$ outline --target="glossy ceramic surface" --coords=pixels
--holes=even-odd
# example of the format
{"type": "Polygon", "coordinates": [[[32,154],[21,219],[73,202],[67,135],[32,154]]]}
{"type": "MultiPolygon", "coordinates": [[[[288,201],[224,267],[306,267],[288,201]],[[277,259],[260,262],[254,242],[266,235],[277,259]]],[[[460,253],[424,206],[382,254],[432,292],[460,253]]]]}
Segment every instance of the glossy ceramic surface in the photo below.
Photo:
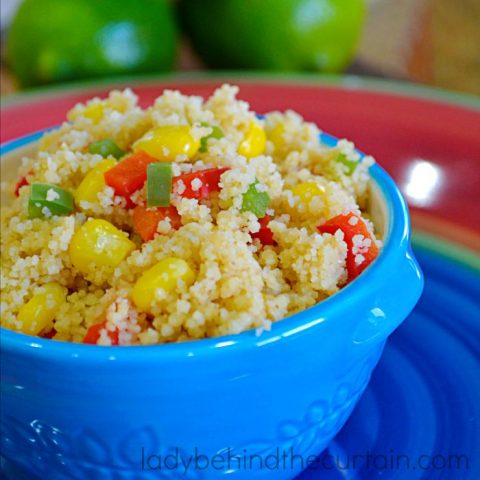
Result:
{"type": "MultiPolygon", "coordinates": [[[[478,373],[480,369],[480,328],[477,320],[480,316],[480,269],[473,269],[464,260],[431,246],[439,242],[428,237],[414,242],[414,250],[426,279],[424,292],[414,312],[391,336],[366,390],[346,424],[324,452],[312,462],[311,466],[298,476],[297,480],[434,480],[478,480],[480,476],[480,386],[478,373]]],[[[30,480],[11,465],[4,463],[5,480],[30,480]]]]}
{"type": "Polygon", "coordinates": [[[480,473],[480,268],[472,268],[470,264],[443,248],[438,248],[436,239],[422,236],[414,243],[414,250],[425,277],[424,293],[412,314],[389,339],[381,359],[363,396],[346,425],[326,450],[297,480],[479,480],[480,473]]]}
{"type": "MultiPolygon", "coordinates": [[[[185,461],[199,455],[217,459],[216,466],[189,468],[181,478],[220,478],[226,474],[235,479],[265,478],[290,479],[303,469],[291,459],[293,453],[306,458],[322,451],[343,425],[363,392],[382,351],[387,336],[404,320],[419,298],[424,282],[410,251],[408,213],[403,198],[392,180],[378,165],[373,165],[371,173],[385,210],[385,244],[379,257],[358,279],[324,302],[274,325],[271,331],[257,336],[253,330],[239,335],[185,343],[148,347],[110,348],[51,341],[3,330],[1,336],[2,358],[2,455],[32,478],[57,480],[95,478],[103,479],[138,480],[158,478],[158,458],[171,454],[185,461]],[[257,468],[249,456],[260,455],[264,459],[278,452],[287,457],[279,469],[257,468]]],[[[2,154],[6,155],[39,136],[4,145],[2,154]]],[[[180,466],[164,478],[179,478],[180,466]]],[[[334,144],[335,138],[322,134],[322,142],[334,144]]]]}
{"type": "MultiPolygon", "coordinates": [[[[480,272],[480,211],[478,207],[480,176],[475,174],[480,164],[480,99],[392,82],[370,81],[354,77],[328,78],[315,76],[287,78],[247,77],[243,74],[218,77],[195,75],[184,77],[127,80],[117,86],[131,85],[145,106],[167,87],[181,88],[185,93],[207,94],[224,81],[240,83],[243,97],[258,111],[292,108],[333,134],[354,139],[358,147],[374,155],[399,184],[409,203],[414,228],[417,232],[414,248],[425,275],[426,287],[418,307],[404,324],[391,336],[370,383],[348,422],[323,455],[338,455],[343,464],[357,454],[378,453],[381,463],[368,467],[360,460],[355,468],[334,468],[311,469],[300,475],[300,480],[411,480],[478,480],[480,476],[480,427],[479,423],[480,387],[478,380],[480,349],[478,303],[480,281],[471,266],[480,272]],[[457,453],[469,455],[468,468],[401,469],[384,467],[381,456],[392,454],[407,454],[412,464],[422,455],[443,454],[439,461],[457,453]],[[430,178],[425,187],[417,180],[425,174],[430,178]],[[432,233],[438,237],[418,235],[418,230],[432,233]],[[454,242],[441,244],[438,235],[454,242]]],[[[94,94],[103,95],[115,85],[110,83],[54,89],[2,101],[2,141],[59,123],[68,108],[94,94]]],[[[32,480],[10,466],[4,465],[9,480],[32,480]]],[[[310,380],[314,385],[322,380],[318,375],[310,380]]]]}

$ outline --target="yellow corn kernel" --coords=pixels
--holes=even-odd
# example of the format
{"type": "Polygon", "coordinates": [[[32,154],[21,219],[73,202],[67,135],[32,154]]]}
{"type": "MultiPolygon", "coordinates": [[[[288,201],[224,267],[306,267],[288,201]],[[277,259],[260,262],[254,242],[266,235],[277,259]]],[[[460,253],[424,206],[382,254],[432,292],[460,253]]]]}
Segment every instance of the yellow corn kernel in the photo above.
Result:
{"type": "Polygon", "coordinates": [[[162,290],[167,293],[173,291],[176,287],[179,280],[183,281],[188,287],[195,281],[195,274],[189,265],[185,260],[174,257],[166,257],[155,265],[143,273],[134,286],[132,292],[132,298],[134,303],[140,310],[148,312],[155,301],[157,290],[162,290]]]}
{"type": "Polygon", "coordinates": [[[325,192],[324,188],[320,186],[314,181],[309,181],[298,184],[294,187],[292,189],[293,196],[298,198],[303,205],[308,206],[314,197],[323,196],[325,192]]]}
{"type": "Polygon", "coordinates": [[[94,273],[97,268],[106,267],[116,267],[123,261],[125,257],[135,249],[135,244],[129,240],[126,234],[107,221],[102,219],[94,219],[87,222],[76,231],[73,236],[69,246],[69,253],[72,264],[81,272],[86,275],[94,273]]]}
{"type": "Polygon", "coordinates": [[[263,128],[259,123],[255,122],[251,122],[248,131],[240,144],[238,148],[238,153],[248,158],[255,157],[264,153],[266,145],[266,136],[265,132],[263,128]]]}
{"type": "Polygon", "coordinates": [[[53,321],[58,310],[65,301],[67,293],[67,289],[55,282],[50,282],[39,288],[37,293],[25,304],[20,309],[17,318],[19,325],[19,331],[28,334],[37,335],[48,326],[53,321]]]}
{"type": "Polygon", "coordinates": [[[112,168],[118,163],[113,159],[107,159],[102,161],[89,171],[76,190],[74,194],[75,203],[80,209],[84,210],[84,207],[80,206],[82,201],[92,203],[98,203],[98,193],[102,192],[106,186],[104,178],[104,173],[112,168]]]}
{"type": "Polygon", "coordinates": [[[38,147],[39,151],[44,151],[57,150],[59,142],[60,134],[58,130],[54,130],[43,135],[39,141],[38,147]]]}
{"type": "Polygon", "coordinates": [[[282,148],[285,144],[284,134],[285,130],[284,126],[282,123],[278,123],[273,129],[268,132],[268,140],[270,140],[273,144],[276,150],[277,149],[282,148]]]}
{"type": "Polygon", "coordinates": [[[90,119],[94,123],[98,123],[101,119],[103,117],[104,111],[106,104],[102,103],[94,103],[86,106],[83,112],[83,116],[90,119]]]}
{"type": "Polygon", "coordinates": [[[133,145],[133,151],[142,150],[151,156],[161,161],[168,162],[174,161],[178,155],[185,155],[190,159],[196,154],[200,146],[200,139],[197,140],[192,136],[190,127],[186,125],[172,125],[168,126],[161,126],[149,131],[133,145]]]}

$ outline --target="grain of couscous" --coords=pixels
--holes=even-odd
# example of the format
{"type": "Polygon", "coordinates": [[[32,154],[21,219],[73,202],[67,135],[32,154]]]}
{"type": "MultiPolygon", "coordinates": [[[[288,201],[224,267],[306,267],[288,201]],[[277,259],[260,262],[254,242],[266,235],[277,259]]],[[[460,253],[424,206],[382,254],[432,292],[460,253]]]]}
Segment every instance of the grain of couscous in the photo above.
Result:
{"type": "Polygon", "coordinates": [[[5,328],[58,340],[113,345],[152,344],[182,341],[237,333],[253,328],[267,330],[275,322],[324,300],[361,273],[378,254],[380,244],[365,213],[368,197],[370,156],[360,159],[352,143],[342,139],[333,149],[319,143],[319,129],[292,111],[268,113],[260,119],[245,102],[237,99],[238,87],[223,85],[208,100],[167,90],[147,109],[140,108],[132,90],[112,91],[105,100],[96,98],[74,107],[68,114],[68,122],[42,138],[36,156],[22,160],[17,187],[11,186],[13,201],[2,209],[1,325],[5,328]]]}

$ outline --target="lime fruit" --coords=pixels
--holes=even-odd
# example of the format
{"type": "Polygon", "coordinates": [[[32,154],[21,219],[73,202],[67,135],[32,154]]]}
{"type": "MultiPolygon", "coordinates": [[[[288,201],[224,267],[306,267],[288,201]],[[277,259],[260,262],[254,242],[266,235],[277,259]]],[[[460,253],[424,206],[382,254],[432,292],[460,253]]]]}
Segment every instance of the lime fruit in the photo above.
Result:
{"type": "Polygon", "coordinates": [[[209,66],[216,68],[247,68],[281,70],[318,70],[326,72],[337,72],[346,67],[351,59],[363,25],[365,10],[365,0],[181,0],[179,4],[179,15],[183,25],[192,40],[193,46],[209,66]]]}
{"type": "Polygon", "coordinates": [[[173,13],[167,0],[138,0],[132,1],[104,0],[24,0],[14,18],[8,34],[6,47],[7,61],[23,87],[69,80],[120,74],[166,70],[171,69],[175,58],[177,31],[173,13]]]}

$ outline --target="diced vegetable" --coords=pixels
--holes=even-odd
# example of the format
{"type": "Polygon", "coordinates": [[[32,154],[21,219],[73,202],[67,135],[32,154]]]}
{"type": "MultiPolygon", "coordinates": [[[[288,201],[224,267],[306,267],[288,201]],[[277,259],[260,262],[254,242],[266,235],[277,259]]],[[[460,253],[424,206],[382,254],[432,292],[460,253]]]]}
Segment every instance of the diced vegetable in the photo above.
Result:
{"type": "Polygon", "coordinates": [[[133,215],[132,219],[135,232],[138,233],[145,242],[152,240],[157,232],[158,223],[163,220],[170,219],[170,222],[173,229],[177,229],[181,227],[181,218],[177,210],[174,206],[164,207],[160,207],[153,209],[147,209],[142,206],[137,206],[133,211],[133,215]]]}
{"type": "Polygon", "coordinates": [[[39,289],[38,293],[34,294],[30,300],[20,308],[17,318],[19,331],[27,334],[36,335],[49,326],[54,319],[60,307],[65,303],[67,292],[66,288],[55,282],[51,282],[44,285],[39,289]]]}
{"type": "Polygon", "coordinates": [[[52,329],[45,331],[40,334],[42,338],[51,339],[54,337],[57,332],[56,332],[55,328],[52,328],[52,329]]]}
{"type": "Polygon", "coordinates": [[[285,131],[285,127],[282,123],[278,123],[274,128],[269,131],[268,132],[267,137],[273,144],[276,150],[284,146],[285,142],[284,135],[285,131]]]}
{"type": "Polygon", "coordinates": [[[260,155],[264,153],[266,145],[266,135],[264,130],[262,126],[258,123],[254,121],[249,126],[249,128],[244,138],[240,144],[238,148],[238,153],[248,158],[255,157],[260,155]]]}
{"type": "Polygon", "coordinates": [[[197,152],[200,146],[200,141],[193,138],[191,131],[191,127],[187,125],[168,125],[158,127],[148,132],[133,145],[134,151],[142,150],[159,161],[172,162],[176,159],[177,155],[185,155],[191,159],[197,152]]]}
{"type": "Polygon", "coordinates": [[[116,164],[113,168],[105,172],[104,176],[106,184],[113,188],[116,194],[122,196],[128,200],[133,193],[143,187],[147,177],[147,166],[152,163],[158,161],[144,151],[139,150],[116,164]]]}
{"type": "Polygon", "coordinates": [[[292,189],[293,196],[298,198],[301,203],[307,206],[313,198],[319,196],[325,195],[325,191],[323,187],[319,186],[316,182],[312,181],[303,182],[296,185],[292,189]]]}
{"type": "Polygon", "coordinates": [[[342,153],[341,153],[336,157],[335,161],[342,164],[346,167],[346,175],[351,176],[356,168],[358,164],[358,162],[353,160],[348,159],[346,155],[342,153]]]}
{"type": "Polygon", "coordinates": [[[73,196],[69,191],[54,185],[46,184],[32,183],[28,207],[29,218],[40,218],[51,215],[58,215],[58,216],[70,214],[74,208],[74,201],[73,196]]]}
{"type": "Polygon", "coordinates": [[[125,153],[112,139],[104,139],[92,143],[89,147],[89,152],[92,154],[98,154],[105,158],[109,156],[112,156],[117,159],[121,158],[125,153]]]}
{"type": "Polygon", "coordinates": [[[81,209],[86,209],[80,204],[83,202],[87,202],[93,204],[98,202],[98,194],[104,190],[106,185],[104,175],[105,172],[109,170],[118,163],[112,159],[106,159],[96,165],[83,179],[74,193],[75,204],[81,209]]]}
{"type": "Polygon", "coordinates": [[[348,281],[352,280],[362,273],[373,261],[379,255],[379,249],[372,234],[361,217],[351,212],[347,214],[341,214],[328,220],[326,223],[318,227],[320,233],[326,233],[335,234],[337,230],[341,229],[344,235],[344,240],[347,245],[347,256],[346,263],[348,275],[348,281]]]}
{"type": "Polygon", "coordinates": [[[208,135],[204,137],[201,138],[199,151],[203,153],[207,151],[208,141],[210,138],[219,139],[223,138],[224,134],[221,128],[217,126],[208,124],[209,123],[203,122],[200,124],[205,127],[209,127],[212,128],[212,132],[208,135]]]}
{"type": "Polygon", "coordinates": [[[92,103],[86,106],[83,112],[83,116],[90,119],[93,123],[98,123],[101,119],[103,116],[106,105],[107,104],[98,102],[99,103],[92,103]]]}
{"type": "Polygon", "coordinates": [[[194,282],[195,278],[195,273],[186,261],[182,259],[174,257],[166,257],[142,274],[135,284],[132,291],[132,297],[133,301],[139,310],[149,312],[152,306],[155,302],[158,290],[162,290],[166,293],[173,291],[176,287],[179,281],[183,281],[188,286],[194,282]]]}
{"type": "Polygon", "coordinates": [[[24,186],[30,185],[29,184],[29,183],[26,177],[27,176],[22,176],[17,182],[15,186],[15,191],[14,189],[15,196],[19,196],[20,189],[24,186]]]}
{"type": "Polygon", "coordinates": [[[135,244],[130,240],[126,234],[107,221],[102,219],[95,219],[88,221],[75,232],[71,240],[69,248],[69,253],[72,264],[82,273],[87,275],[92,273],[97,269],[103,267],[116,267],[123,261],[125,257],[135,249],[135,244]]]}
{"type": "Polygon", "coordinates": [[[255,214],[258,218],[262,218],[266,215],[266,211],[270,202],[270,198],[267,192],[261,190],[262,186],[257,180],[256,182],[250,185],[248,189],[243,195],[242,212],[249,211],[255,214]]]}
{"type": "Polygon", "coordinates": [[[256,238],[260,240],[263,245],[277,245],[277,243],[273,237],[273,233],[268,226],[271,219],[270,215],[265,215],[263,218],[259,219],[260,227],[260,231],[253,233],[251,233],[251,237],[255,239],[256,238]]]}
{"type": "Polygon", "coordinates": [[[152,163],[147,166],[147,207],[154,207],[160,206],[164,207],[170,205],[170,199],[172,187],[172,165],[169,163],[152,163]]]}
{"type": "MultiPolygon", "coordinates": [[[[106,321],[104,321],[93,325],[89,327],[83,339],[83,343],[88,344],[97,344],[100,337],[100,331],[106,327],[106,321]]],[[[107,330],[107,334],[110,338],[112,345],[119,345],[119,337],[118,330],[112,331],[107,330]]]]}
{"type": "Polygon", "coordinates": [[[196,199],[207,198],[211,192],[216,192],[220,190],[219,182],[222,174],[230,168],[227,167],[220,168],[212,168],[192,173],[184,174],[173,178],[174,189],[178,194],[185,198],[196,199]]]}

